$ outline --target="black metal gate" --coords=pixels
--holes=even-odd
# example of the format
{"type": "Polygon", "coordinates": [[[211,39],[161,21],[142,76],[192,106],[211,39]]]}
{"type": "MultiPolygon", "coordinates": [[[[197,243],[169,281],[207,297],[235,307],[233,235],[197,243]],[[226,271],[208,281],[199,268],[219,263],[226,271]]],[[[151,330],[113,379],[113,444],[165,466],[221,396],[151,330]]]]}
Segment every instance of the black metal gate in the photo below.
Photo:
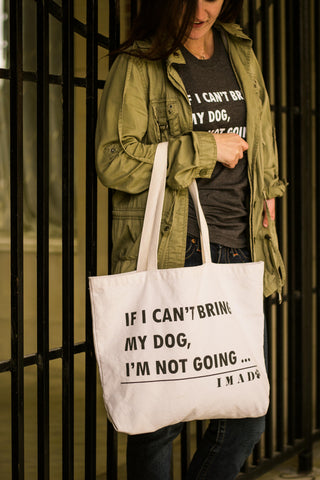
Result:
{"type": "MultiPolygon", "coordinates": [[[[22,479],[29,478],[98,479],[97,458],[106,457],[106,463],[99,478],[125,478],[121,463],[125,438],[116,434],[109,423],[103,436],[97,434],[98,424],[104,417],[98,410],[96,363],[94,356],[87,277],[97,273],[106,257],[108,234],[106,210],[108,199],[98,187],[94,165],[94,138],[98,100],[109,61],[105,54],[119,45],[120,38],[138,8],[136,0],[36,0],[1,0],[0,5],[0,144],[0,206],[1,329],[0,378],[3,439],[0,451],[2,478],[22,479]],[[26,405],[33,390],[25,380],[34,367],[37,393],[29,403],[35,406],[36,414],[33,425],[36,441],[35,456],[24,454],[29,448],[29,416],[26,405]],[[54,473],[53,464],[57,459],[52,449],[54,426],[52,419],[55,396],[60,395],[58,407],[61,411],[59,436],[61,472],[54,473]],[[81,415],[83,437],[77,438],[79,426],[75,419],[75,385],[79,375],[84,389],[81,415]],[[59,303],[61,295],[61,310],[57,320],[62,329],[57,341],[52,342],[52,303],[59,303]],[[61,384],[54,393],[52,386],[53,367],[59,365],[61,384]],[[55,280],[51,279],[53,255],[58,255],[61,272],[55,280]],[[30,301],[28,291],[35,302],[30,326],[26,319],[30,301]],[[35,274],[32,281],[28,270],[30,250],[35,274]],[[74,469],[80,460],[85,465],[80,478],[74,469]],[[33,350],[28,347],[27,338],[31,334],[36,340],[33,350]],[[80,104],[85,124],[78,124],[80,104]],[[34,94],[33,109],[28,103],[34,94]],[[81,149],[85,160],[79,161],[81,149]],[[82,367],[74,369],[83,359],[82,367]],[[11,383],[11,395],[6,389],[11,383]],[[34,57],[26,55],[34,50],[34,57]]],[[[270,375],[272,397],[266,433],[243,469],[243,479],[255,478],[292,455],[299,453],[299,469],[304,472],[312,469],[312,444],[320,435],[320,338],[319,333],[320,279],[320,171],[317,148],[320,131],[319,59],[320,55],[320,6],[318,0],[246,0],[241,22],[254,41],[254,48],[261,63],[270,97],[277,131],[281,173],[289,182],[288,194],[278,207],[278,229],[288,271],[288,282],[283,304],[278,306],[274,297],[266,301],[269,335],[270,375]]],[[[183,476],[193,451],[202,434],[203,424],[199,422],[187,426],[175,448],[174,479],[183,476]]]]}

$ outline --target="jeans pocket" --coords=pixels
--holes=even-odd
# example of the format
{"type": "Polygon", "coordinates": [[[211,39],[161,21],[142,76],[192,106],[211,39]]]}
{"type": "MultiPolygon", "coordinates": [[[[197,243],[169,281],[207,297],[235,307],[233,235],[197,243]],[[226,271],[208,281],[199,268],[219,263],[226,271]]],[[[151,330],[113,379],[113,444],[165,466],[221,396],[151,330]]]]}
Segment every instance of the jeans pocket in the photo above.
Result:
{"type": "Polygon", "coordinates": [[[230,255],[231,259],[229,259],[230,262],[235,263],[246,263],[251,262],[251,258],[250,251],[248,248],[230,248],[230,255]]]}

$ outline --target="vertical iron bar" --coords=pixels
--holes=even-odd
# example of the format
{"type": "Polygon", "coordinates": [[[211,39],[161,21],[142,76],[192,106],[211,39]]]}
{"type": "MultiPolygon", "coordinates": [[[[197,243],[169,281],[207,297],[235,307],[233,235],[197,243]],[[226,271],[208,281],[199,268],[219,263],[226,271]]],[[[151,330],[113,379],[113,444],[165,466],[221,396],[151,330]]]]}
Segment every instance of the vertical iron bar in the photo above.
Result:
{"type": "Polygon", "coordinates": [[[268,93],[270,93],[270,65],[271,61],[270,54],[270,27],[269,12],[270,7],[268,1],[263,1],[261,8],[262,19],[261,23],[262,31],[262,67],[263,75],[266,86],[268,93]]]}
{"type": "MultiPolygon", "coordinates": [[[[274,2],[273,7],[274,55],[274,73],[275,95],[275,103],[274,107],[275,115],[275,124],[277,139],[277,143],[279,154],[280,171],[281,170],[283,135],[282,108],[283,104],[282,91],[282,76],[284,73],[283,69],[284,61],[282,53],[283,35],[281,20],[281,2],[274,2]]],[[[284,445],[284,389],[285,385],[284,370],[283,341],[284,343],[284,326],[283,305],[277,311],[276,334],[276,354],[277,376],[276,399],[276,451],[283,451],[284,445]]],[[[280,209],[280,215],[277,214],[277,229],[279,236],[279,240],[281,240],[281,221],[283,210],[283,202],[281,202],[280,209]]]]}
{"type": "MultiPolygon", "coordinates": [[[[315,83],[314,81],[316,98],[315,101],[315,139],[320,139],[320,92],[318,87],[320,83],[320,64],[319,60],[320,56],[320,34],[319,30],[320,14],[320,2],[315,0],[314,3],[314,23],[315,45],[315,83]]],[[[316,244],[320,245],[320,169],[319,162],[317,162],[316,167],[316,223],[316,244]]],[[[320,372],[318,367],[317,371],[316,390],[316,428],[320,430],[320,372]]],[[[320,314],[320,258],[319,251],[317,248],[317,264],[316,283],[317,287],[316,291],[317,299],[317,317],[319,320],[320,314]]],[[[320,326],[318,320],[316,327],[317,345],[320,346],[320,326]]],[[[320,349],[318,346],[316,357],[316,365],[320,366],[320,349]]]]}
{"type": "MultiPolygon", "coordinates": [[[[262,43],[262,71],[268,94],[270,93],[270,65],[271,61],[270,54],[270,32],[269,9],[270,7],[268,2],[262,2],[261,9],[261,21],[262,43]]],[[[273,358],[272,354],[273,350],[273,344],[274,332],[272,326],[272,315],[271,300],[267,299],[265,303],[267,305],[266,310],[267,337],[268,339],[268,373],[271,385],[274,385],[273,378],[274,380],[274,372],[276,367],[273,366],[273,358]]],[[[271,395],[270,404],[266,421],[266,426],[267,426],[265,435],[266,441],[266,457],[271,459],[274,451],[274,420],[273,422],[275,406],[271,395]]]]}
{"type": "MultiPolygon", "coordinates": [[[[109,33],[110,39],[109,37],[110,52],[118,48],[120,44],[120,0],[109,0],[109,33]]],[[[109,67],[110,68],[115,58],[111,54],[109,67]]]]}
{"type": "Polygon", "coordinates": [[[133,22],[137,15],[138,11],[138,9],[137,0],[131,0],[130,5],[131,10],[130,15],[130,19],[131,25],[132,27],[133,22]]]}
{"type": "Polygon", "coordinates": [[[197,448],[200,443],[202,439],[205,429],[205,425],[203,421],[197,421],[196,426],[196,442],[197,448]]]}
{"type": "Polygon", "coordinates": [[[49,480],[49,20],[47,4],[45,0],[37,1],[37,76],[38,80],[37,87],[37,346],[38,400],[38,480],[49,480]]]}
{"type": "Polygon", "coordinates": [[[296,254],[301,251],[300,237],[296,234],[301,231],[301,215],[300,200],[301,196],[299,179],[300,175],[299,167],[301,162],[299,151],[300,144],[299,139],[299,95],[297,91],[299,86],[299,69],[296,64],[296,54],[299,50],[298,40],[297,36],[299,31],[296,7],[291,0],[287,0],[285,4],[286,20],[286,76],[287,130],[286,134],[287,140],[287,155],[290,187],[287,194],[288,202],[288,213],[290,220],[288,224],[288,238],[290,238],[288,261],[288,280],[289,310],[288,341],[288,376],[289,380],[288,389],[288,402],[287,406],[288,416],[288,444],[292,446],[299,435],[298,414],[301,408],[298,392],[301,392],[298,376],[299,352],[298,342],[299,338],[298,323],[301,316],[301,265],[296,254]]]}
{"type": "MultiPolygon", "coordinates": [[[[97,26],[98,4],[97,0],[87,0],[87,70],[86,75],[87,79],[86,98],[86,278],[97,274],[97,178],[95,170],[95,132],[97,116],[97,79],[98,75],[97,68],[97,26]]],[[[86,376],[85,399],[85,478],[92,479],[96,478],[96,363],[94,350],[91,309],[88,285],[87,284],[86,295],[86,376]]]]}
{"type": "Polygon", "coordinates": [[[23,326],[24,320],[23,287],[23,55],[22,24],[23,20],[22,11],[22,0],[11,1],[10,8],[10,71],[11,75],[10,96],[10,184],[11,216],[11,349],[12,365],[11,388],[12,458],[12,479],[19,480],[24,479],[24,367],[23,363],[24,351],[23,345],[24,341],[24,330],[23,326]]]}
{"type": "Polygon", "coordinates": [[[187,473],[188,467],[191,457],[190,446],[191,440],[190,429],[190,425],[189,423],[185,423],[182,430],[180,442],[181,442],[181,478],[185,478],[187,473]]]}
{"type": "MultiPolygon", "coordinates": [[[[269,381],[271,386],[273,385],[273,371],[272,340],[273,336],[271,320],[272,312],[272,304],[270,300],[266,299],[265,302],[265,314],[266,318],[267,338],[268,345],[267,346],[267,357],[268,365],[267,363],[269,381]]],[[[274,444],[273,440],[274,436],[273,434],[274,430],[273,413],[273,409],[274,405],[271,398],[269,409],[266,418],[265,445],[265,457],[271,459],[273,455],[274,451],[274,444]]]]}
{"type": "Polygon", "coordinates": [[[310,54],[311,48],[310,26],[311,16],[311,0],[304,0],[299,2],[299,7],[298,11],[299,17],[300,41],[300,93],[301,118],[300,127],[301,134],[300,145],[300,162],[302,225],[301,233],[302,291],[302,318],[303,324],[301,341],[302,361],[302,409],[301,413],[302,431],[306,446],[304,451],[299,456],[299,472],[308,473],[312,470],[312,376],[312,333],[313,311],[312,278],[313,265],[312,254],[312,234],[313,204],[312,177],[312,143],[311,130],[312,126],[311,115],[312,110],[311,99],[311,58],[310,54]]]}
{"type": "Polygon", "coordinates": [[[248,10],[249,8],[249,16],[248,14],[249,21],[248,26],[249,34],[254,43],[256,42],[257,38],[257,25],[256,4],[256,0],[248,0],[249,5],[248,10]]]}
{"type": "MultiPolygon", "coordinates": [[[[117,451],[118,438],[117,433],[110,422],[108,420],[107,431],[107,476],[108,480],[116,480],[117,476],[118,450],[117,451]]],[[[109,0],[109,43],[111,52],[120,46],[120,0],[109,0]]],[[[112,194],[109,189],[108,198],[108,217],[109,221],[108,228],[108,247],[109,253],[108,257],[109,259],[108,272],[111,273],[111,259],[112,241],[111,237],[112,207],[112,194]]],[[[114,61],[114,56],[110,56],[109,63],[109,69],[114,61]]]]}
{"type": "MultiPolygon", "coordinates": [[[[268,94],[270,94],[270,66],[271,62],[270,51],[270,25],[269,12],[270,7],[269,2],[262,2],[260,9],[261,19],[261,35],[262,71],[268,94]]],[[[265,302],[265,310],[268,347],[267,351],[268,359],[268,375],[270,380],[270,384],[274,385],[273,381],[275,368],[273,364],[273,344],[274,334],[272,322],[272,306],[271,299],[267,299],[265,302]]],[[[274,423],[273,419],[275,406],[272,397],[271,398],[270,404],[266,420],[265,445],[265,458],[272,458],[274,451],[274,423]]],[[[254,456],[255,461],[259,461],[259,451],[254,456]]]]}
{"type": "Polygon", "coordinates": [[[62,244],[63,252],[62,256],[63,282],[63,382],[63,480],[73,480],[74,476],[74,359],[73,355],[74,335],[74,51],[73,28],[73,0],[63,0],[62,5],[62,16],[63,82],[62,90],[63,100],[63,129],[62,152],[62,171],[63,175],[62,184],[62,224],[62,244]]]}

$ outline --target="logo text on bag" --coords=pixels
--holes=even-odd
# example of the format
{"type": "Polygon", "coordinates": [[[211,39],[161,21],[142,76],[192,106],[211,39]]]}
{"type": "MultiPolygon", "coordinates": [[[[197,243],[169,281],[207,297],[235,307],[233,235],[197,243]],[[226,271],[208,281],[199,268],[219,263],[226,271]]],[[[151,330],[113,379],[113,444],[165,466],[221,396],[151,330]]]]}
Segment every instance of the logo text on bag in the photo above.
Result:
{"type": "MultiPolygon", "coordinates": [[[[124,339],[123,363],[121,367],[124,377],[121,382],[124,385],[146,383],[180,381],[213,377],[217,388],[230,387],[243,383],[259,380],[261,375],[254,359],[247,350],[248,346],[243,349],[235,346],[231,341],[228,349],[221,351],[216,346],[212,352],[212,339],[210,325],[214,326],[213,322],[223,322],[230,321],[230,328],[234,329],[233,311],[228,301],[222,300],[189,306],[165,306],[149,309],[143,307],[136,311],[125,312],[123,316],[124,321],[123,326],[126,332],[124,339]],[[199,322],[206,322],[208,328],[201,329],[202,335],[200,341],[198,337],[199,330],[197,326],[199,322]],[[207,346],[203,350],[203,342],[207,346]]],[[[226,339],[221,340],[223,345],[226,339]]]]}

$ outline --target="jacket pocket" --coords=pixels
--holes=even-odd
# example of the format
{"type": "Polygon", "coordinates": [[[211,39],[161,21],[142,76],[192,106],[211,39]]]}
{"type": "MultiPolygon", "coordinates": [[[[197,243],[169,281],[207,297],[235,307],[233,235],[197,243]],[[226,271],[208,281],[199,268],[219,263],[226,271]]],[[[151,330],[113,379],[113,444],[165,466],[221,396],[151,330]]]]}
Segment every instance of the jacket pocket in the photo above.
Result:
{"type": "Polygon", "coordinates": [[[127,271],[133,271],[136,267],[136,262],[139,250],[140,240],[144,217],[145,207],[147,196],[147,191],[134,195],[119,191],[113,191],[113,198],[112,225],[112,273],[121,273],[127,271]]]}
{"type": "Polygon", "coordinates": [[[158,138],[161,142],[169,140],[169,136],[177,136],[181,134],[181,130],[178,112],[177,101],[161,100],[159,101],[151,101],[154,122],[158,138]]]}
{"type": "Polygon", "coordinates": [[[143,222],[143,211],[140,218],[131,216],[113,214],[112,239],[113,243],[112,254],[112,273],[120,273],[129,271],[135,269],[139,250],[141,234],[143,222]]]}

